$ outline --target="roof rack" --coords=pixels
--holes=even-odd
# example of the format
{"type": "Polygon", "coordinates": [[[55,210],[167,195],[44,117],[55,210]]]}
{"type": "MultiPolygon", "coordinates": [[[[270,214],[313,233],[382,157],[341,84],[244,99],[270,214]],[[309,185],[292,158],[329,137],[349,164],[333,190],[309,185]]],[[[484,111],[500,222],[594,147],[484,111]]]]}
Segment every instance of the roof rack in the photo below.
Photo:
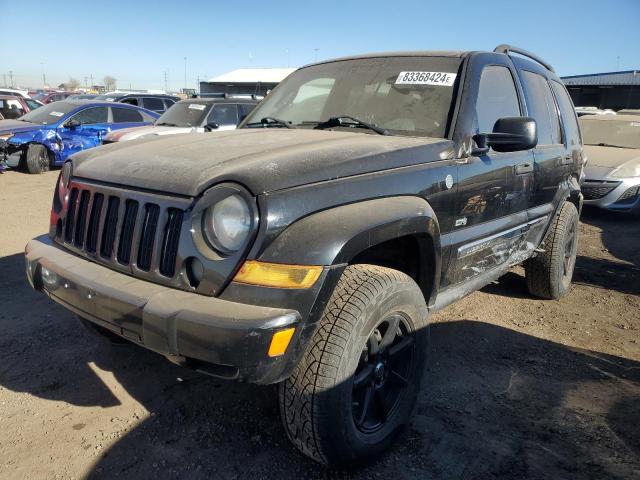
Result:
{"type": "Polygon", "coordinates": [[[550,71],[555,73],[555,71],[551,65],[534,54],[528,51],[511,45],[505,44],[501,44],[494,49],[494,53],[503,53],[508,55],[511,52],[527,57],[537,62],[543,66],[550,71]]]}

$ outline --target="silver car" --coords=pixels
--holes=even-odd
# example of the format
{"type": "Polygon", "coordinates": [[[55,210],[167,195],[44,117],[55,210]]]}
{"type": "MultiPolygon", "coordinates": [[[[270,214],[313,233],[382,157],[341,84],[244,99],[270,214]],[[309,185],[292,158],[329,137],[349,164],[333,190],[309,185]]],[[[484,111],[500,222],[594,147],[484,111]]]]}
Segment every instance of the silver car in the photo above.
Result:
{"type": "Polygon", "coordinates": [[[582,187],[585,203],[609,210],[629,213],[640,214],[640,115],[590,115],[579,118],[583,139],[584,151],[588,159],[585,169],[585,180],[582,187]]]}

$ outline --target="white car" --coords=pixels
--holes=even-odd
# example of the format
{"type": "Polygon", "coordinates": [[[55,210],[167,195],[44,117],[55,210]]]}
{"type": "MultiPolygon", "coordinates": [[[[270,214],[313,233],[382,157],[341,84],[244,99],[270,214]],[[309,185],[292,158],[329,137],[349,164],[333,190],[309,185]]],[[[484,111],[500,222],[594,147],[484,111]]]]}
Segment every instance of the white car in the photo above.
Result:
{"type": "Polygon", "coordinates": [[[203,99],[199,98],[180,101],[172,106],[151,126],[128,128],[109,133],[103,140],[103,144],[127,141],[136,139],[184,133],[200,133],[208,131],[216,131],[233,130],[251,111],[258,102],[250,99],[229,99],[215,98],[203,99]]]}
{"type": "Polygon", "coordinates": [[[0,95],[4,95],[17,96],[29,99],[31,98],[29,95],[27,90],[16,89],[6,88],[2,87],[1,89],[0,87],[0,95]]]}

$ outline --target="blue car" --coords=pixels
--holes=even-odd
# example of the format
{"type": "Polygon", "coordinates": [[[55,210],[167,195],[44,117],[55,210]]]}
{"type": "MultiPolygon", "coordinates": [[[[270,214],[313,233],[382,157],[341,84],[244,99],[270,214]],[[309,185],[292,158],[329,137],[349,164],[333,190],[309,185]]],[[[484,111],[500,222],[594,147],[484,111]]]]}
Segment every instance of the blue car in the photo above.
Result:
{"type": "Polygon", "coordinates": [[[157,113],[128,104],[74,100],[65,100],[49,104],[32,111],[14,120],[0,120],[0,161],[4,161],[9,166],[25,168],[29,173],[41,173],[55,166],[61,166],[68,157],[77,152],[100,145],[104,136],[111,131],[125,128],[150,125],[159,117],[157,113]]]}

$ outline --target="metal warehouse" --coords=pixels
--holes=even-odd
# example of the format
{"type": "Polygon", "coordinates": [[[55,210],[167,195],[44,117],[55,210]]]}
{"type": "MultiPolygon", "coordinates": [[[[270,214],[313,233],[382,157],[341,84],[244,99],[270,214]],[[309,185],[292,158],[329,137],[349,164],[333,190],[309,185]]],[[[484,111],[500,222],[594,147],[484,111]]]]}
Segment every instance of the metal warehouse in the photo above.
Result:
{"type": "Polygon", "coordinates": [[[576,106],[593,106],[603,109],[607,108],[615,110],[626,108],[640,108],[640,70],[623,71],[570,76],[562,77],[576,106]]]}

